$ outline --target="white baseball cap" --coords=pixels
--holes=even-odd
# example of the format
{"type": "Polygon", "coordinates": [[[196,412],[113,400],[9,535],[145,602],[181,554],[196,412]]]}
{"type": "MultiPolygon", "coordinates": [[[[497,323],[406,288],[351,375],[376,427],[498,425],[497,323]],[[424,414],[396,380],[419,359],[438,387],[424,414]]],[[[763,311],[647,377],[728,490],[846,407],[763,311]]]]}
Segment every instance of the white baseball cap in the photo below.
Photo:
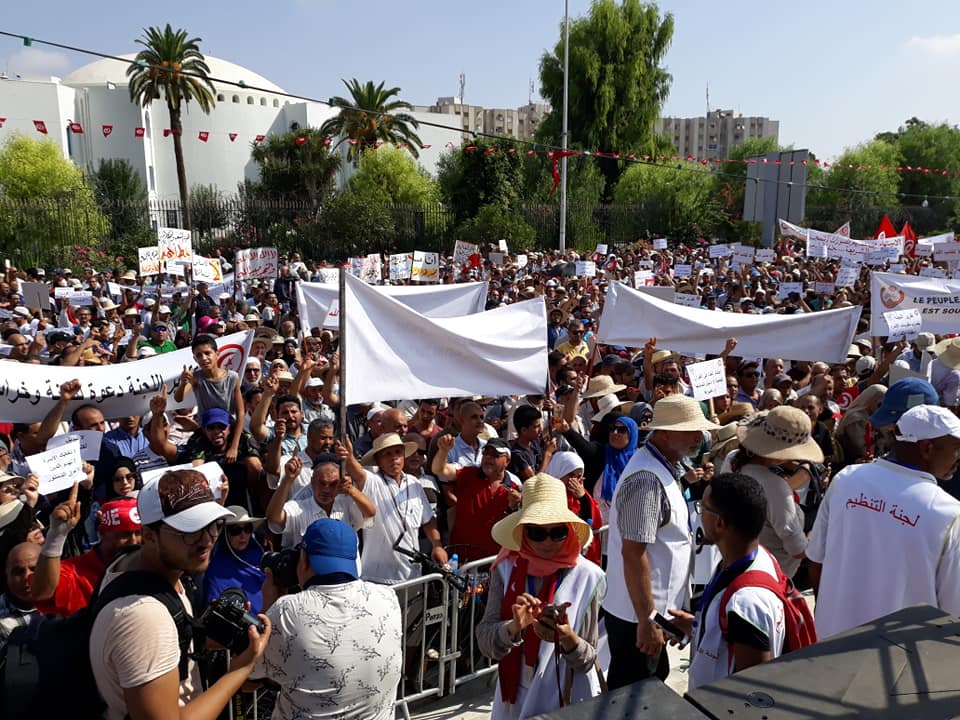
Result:
{"type": "Polygon", "coordinates": [[[911,443],[948,436],[960,439],[960,419],[951,411],[945,407],[930,405],[917,405],[906,411],[896,423],[897,431],[896,440],[911,443]]]}
{"type": "Polygon", "coordinates": [[[216,502],[207,480],[199,471],[187,469],[167,472],[158,478],[145,484],[138,494],[137,505],[141,523],[147,525],[161,521],[178,531],[185,532],[194,532],[207,527],[221,518],[234,517],[232,512],[216,502]]]}

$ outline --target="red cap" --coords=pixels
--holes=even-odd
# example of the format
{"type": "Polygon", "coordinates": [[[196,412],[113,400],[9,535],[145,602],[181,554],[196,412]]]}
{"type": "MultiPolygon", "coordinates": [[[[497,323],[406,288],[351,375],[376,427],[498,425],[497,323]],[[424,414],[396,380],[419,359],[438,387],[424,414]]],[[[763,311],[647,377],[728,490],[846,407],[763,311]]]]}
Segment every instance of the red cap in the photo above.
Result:
{"type": "Polygon", "coordinates": [[[136,498],[123,498],[110,501],[101,506],[98,516],[98,533],[111,532],[129,532],[141,530],[140,516],[138,512],[136,498]]]}

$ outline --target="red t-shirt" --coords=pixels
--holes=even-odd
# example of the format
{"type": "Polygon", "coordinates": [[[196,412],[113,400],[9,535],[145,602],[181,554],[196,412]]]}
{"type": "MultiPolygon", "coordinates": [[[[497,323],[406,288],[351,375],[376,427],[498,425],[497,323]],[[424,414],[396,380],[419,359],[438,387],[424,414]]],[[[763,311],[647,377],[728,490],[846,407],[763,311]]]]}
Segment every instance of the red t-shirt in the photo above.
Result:
{"type": "Polygon", "coordinates": [[[81,555],[61,561],[59,580],[53,597],[37,603],[38,612],[48,615],[67,616],[85,607],[89,604],[95,586],[105,567],[98,553],[93,549],[81,555]]]}
{"type": "Polygon", "coordinates": [[[451,533],[451,542],[456,548],[461,564],[467,562],[497,554],[500,548],[491,535],[491,530],[494,524],[505,517],[509,511],[509,494],[507,488],[501,483],[492,483],[483,476],[479,467],[472,466],[459,469],[452,484],[457,498],[455,521],[451,533]]]}

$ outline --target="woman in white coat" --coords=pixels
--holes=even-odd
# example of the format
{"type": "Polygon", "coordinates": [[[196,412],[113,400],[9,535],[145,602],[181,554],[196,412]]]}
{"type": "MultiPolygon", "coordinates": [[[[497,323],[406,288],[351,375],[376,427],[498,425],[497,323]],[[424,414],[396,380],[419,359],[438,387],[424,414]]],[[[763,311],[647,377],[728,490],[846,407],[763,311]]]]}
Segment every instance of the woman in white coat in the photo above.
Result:
{"type": "Polygon", "coordinates": [[[486,610],[476,632],[482,654],[500,663],[491,719],[496,720],[520,720],[557,709],[562,704],[574,703],[599,695],[602,681],[596,659],[600,603],[607,588],[604,572],[580,554],[593,538],[590,525],[568,509],[565,486],[559,479],[541,473],[524,482],[521,509],[494,525],[491,535],[503,547],[493,567],[486,610]],[[556,664],[559,657],[559,682],[556,664]]]}

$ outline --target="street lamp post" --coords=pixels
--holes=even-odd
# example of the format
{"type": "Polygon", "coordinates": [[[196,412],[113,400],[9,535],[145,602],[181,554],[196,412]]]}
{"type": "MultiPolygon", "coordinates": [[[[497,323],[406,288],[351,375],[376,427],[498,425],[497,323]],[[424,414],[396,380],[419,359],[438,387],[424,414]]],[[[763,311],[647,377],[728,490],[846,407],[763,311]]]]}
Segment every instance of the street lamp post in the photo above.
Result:
{"type": "Polygon", "coordinates": [[[561,157],[561,180],[560,213],[559,248],[562,253],[566,248],[567,185],[567,159],[565,152],[568,148],[568,93],[569,49],[569,0],[564,0],[563,65],[563,97],[562,120],[561,147],[564,153],[561,157]]]}

